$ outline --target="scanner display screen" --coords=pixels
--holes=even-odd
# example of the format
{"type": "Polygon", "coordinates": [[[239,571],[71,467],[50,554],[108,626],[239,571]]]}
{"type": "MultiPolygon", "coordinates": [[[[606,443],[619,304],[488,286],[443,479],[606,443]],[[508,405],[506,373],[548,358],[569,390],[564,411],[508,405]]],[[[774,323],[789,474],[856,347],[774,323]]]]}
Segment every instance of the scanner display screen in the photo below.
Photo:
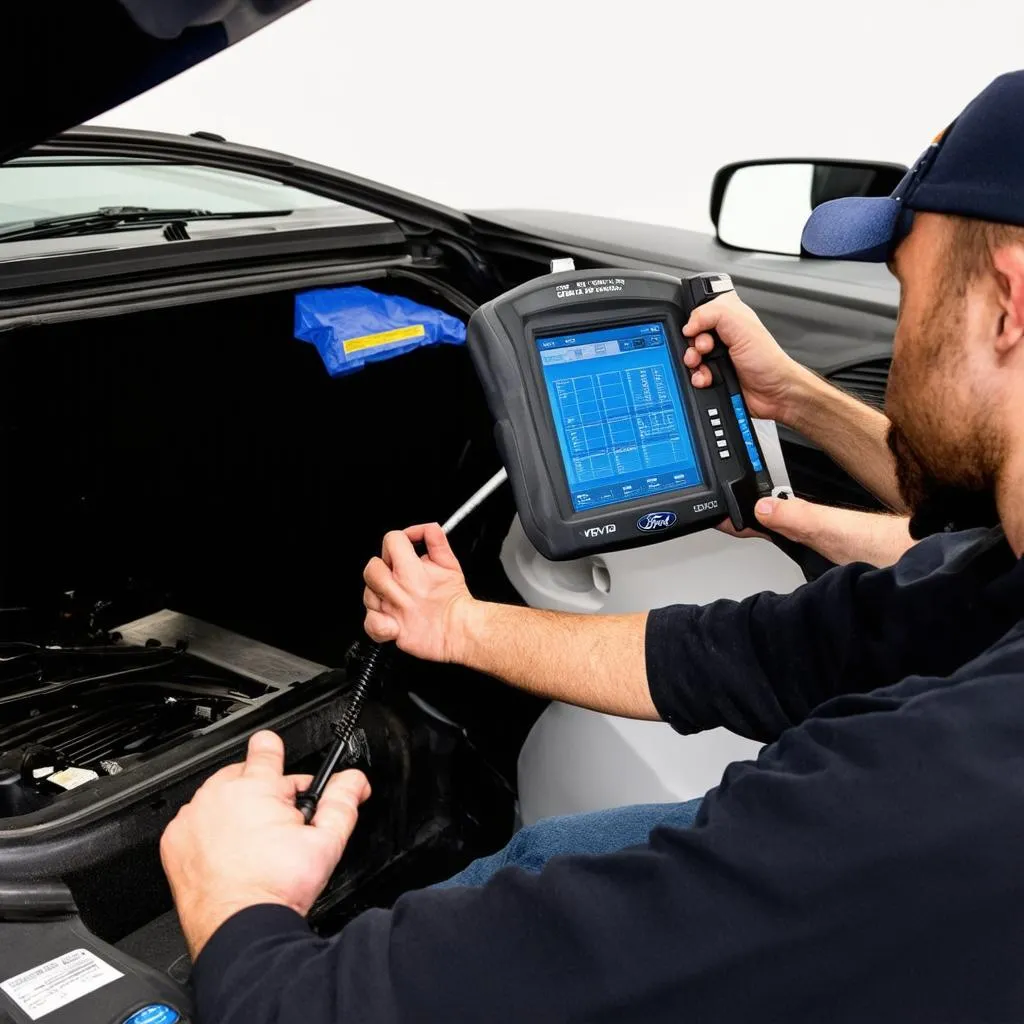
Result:
{"type": "Polygon", "coordinates": [[[536,343],[573,508],[578,512],[704,485],[704,476],[694,448],[689,422],[685,413],[663,324],[650,323],[538,338],[536,343]]]}

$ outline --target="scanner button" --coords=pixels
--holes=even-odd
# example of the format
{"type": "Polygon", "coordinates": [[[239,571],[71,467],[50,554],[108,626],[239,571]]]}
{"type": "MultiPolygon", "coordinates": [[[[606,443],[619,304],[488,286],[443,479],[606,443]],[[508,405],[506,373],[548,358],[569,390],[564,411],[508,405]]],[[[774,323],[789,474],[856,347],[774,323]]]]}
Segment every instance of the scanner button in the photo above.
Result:
{"type": "Polygon", "coordinates": [[[716,418],[711,420],[711,427],[717,427],[721,426],[721,418],[716,418]]]}
{"type": "Polygon", "coordinates": [[[730,457],[730,452],[727,450],[723,450],[718,452],[721,459],[726,459],[730,457]]]}
{"type": "Polygon", "coordinates": [[[719,410],[716,408],[712,408],[707,410],[709,417],[715,417],[719,415],[719,410]]]}
{"type": "Polygon", "coordinates": [[[714,431],[714,435],[716,438],[720,438],[724,437],[724,430],[717,429],[714,431]]]}
{"type": "Polygon", "coordinates": [[[726,448],[728,443],[726,440],[718,440],[716,443],[718,448],[726,448]]]}

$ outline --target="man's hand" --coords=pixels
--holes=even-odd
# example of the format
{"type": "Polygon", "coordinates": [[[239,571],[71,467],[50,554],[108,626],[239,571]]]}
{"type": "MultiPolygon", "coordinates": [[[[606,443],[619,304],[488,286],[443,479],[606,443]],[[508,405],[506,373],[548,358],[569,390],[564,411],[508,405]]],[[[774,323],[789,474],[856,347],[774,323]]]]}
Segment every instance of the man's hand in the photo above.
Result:
{"type": "Polygon", "coordinates": [[[296,794],[309,786],[310,776],[284,776],[284,746],[278,735],[265,731],[251,736],[245,763],[226,766],[209,778],[166,828],[161,841],[161,856],[191,955],[194,959],[218,927],[235,913],[250,906],[269,903],[287,906],[305,916],[333,872],[355,827],[360,805],[371,793],[364,774],[350,769],[332,777],[309,827],[294,804],[296,794]]]}
{"type": "Polygon", "coordinates": [[[695,309],[682,331],[691,344],[684,354],[684,363],[692,371],[691,378],[695,387],[701,388],[711,386],[711,372],[702,362],[703,356],[711,352],[714,343],[710,332],[715,331],[729,350],[749,409],[754,417],[787,422],[794,386],[806,378],[809,372],[784,352],[751,308],[741,301],[735,293],[728,293],[695,309]]]}
{"type": "Polygon", "coordinates": [[[755,507],[755,515],[762,525],[792,540],[804,544],[838,565],[863,561],[881,568],[895,563],[914,543],[909,533],[909,521],[907,517],[888,514],[864,512],[820,505],[792,497],[787,500],[762,498],[755,507]]]}
{"type": "Polygon", "coordinates": [[[469,592],[461,568],[440,526],[435,523],[410,527],[403,531],[391,531],[384,538],[381,556],[371,559],[364,571],[365,630],[371,638],[380,642],[394,640],[400,649],[419,658],[435,661],[458,661],[467,617],[476,603],[469,592]],[[413,545],[422,541],[427,552],[419,557],[413,545]]]}
{"type": "Polygon", "coordinates": [[[683,356],[695,388],[710,387],[712,375],[702,360],[714,347],[710,332],[714,330],[728,348],[751,415],[785,424],[814,442],[879,499],[894,510],[905,511],[896,476],[894,462],[886,440],[890,422],[882,413],[828,383],[785,353],[752,310],[731,292],[696,308],[682,332],[691,342],[683,356]]]}

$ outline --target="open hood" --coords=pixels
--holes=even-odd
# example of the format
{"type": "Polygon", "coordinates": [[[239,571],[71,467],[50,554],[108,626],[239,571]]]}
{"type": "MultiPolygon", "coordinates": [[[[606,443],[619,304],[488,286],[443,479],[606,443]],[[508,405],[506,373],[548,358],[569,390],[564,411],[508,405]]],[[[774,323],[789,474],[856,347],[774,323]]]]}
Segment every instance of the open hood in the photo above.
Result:
{"type": "Polygon", "coordinates": [[[0,162],[65,129],[85,122],[191,67],[307,1],[303,0],[90,0],[81,3],[64,0],[8,0],[0,14],[0,94],[7,98],[0,113],[0,162]]]}

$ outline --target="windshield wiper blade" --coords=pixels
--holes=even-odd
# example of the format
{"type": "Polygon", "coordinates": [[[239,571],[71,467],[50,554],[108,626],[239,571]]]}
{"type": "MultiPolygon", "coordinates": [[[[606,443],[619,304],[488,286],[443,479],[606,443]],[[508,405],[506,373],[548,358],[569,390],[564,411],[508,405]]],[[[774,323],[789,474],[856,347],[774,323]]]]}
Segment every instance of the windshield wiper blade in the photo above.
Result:
{"type": "Polygon", "coordinates": [[[291,209],[220,212],[198,209],[161,209],[142,207],[105,207],[92,212],[13,223],[0,227],[0,242],[66,237],[116,231],[141,227],[166,225],[177,222],[236,220],[285,217],[294,213],[291,209]]]}
{"type": "Polygon", "coordinates": [[[5,241],[40,239],[91,233],[97,231],[112,230],[125,225],[140,225],[161,224],[179,220],[188,220],[211,215],[210,210],[178,208],[152,208],[141,206],[114,206],[76,214],[42,218],[32,221],[17,222],[0,227],[0,240],[5,241]]]}

